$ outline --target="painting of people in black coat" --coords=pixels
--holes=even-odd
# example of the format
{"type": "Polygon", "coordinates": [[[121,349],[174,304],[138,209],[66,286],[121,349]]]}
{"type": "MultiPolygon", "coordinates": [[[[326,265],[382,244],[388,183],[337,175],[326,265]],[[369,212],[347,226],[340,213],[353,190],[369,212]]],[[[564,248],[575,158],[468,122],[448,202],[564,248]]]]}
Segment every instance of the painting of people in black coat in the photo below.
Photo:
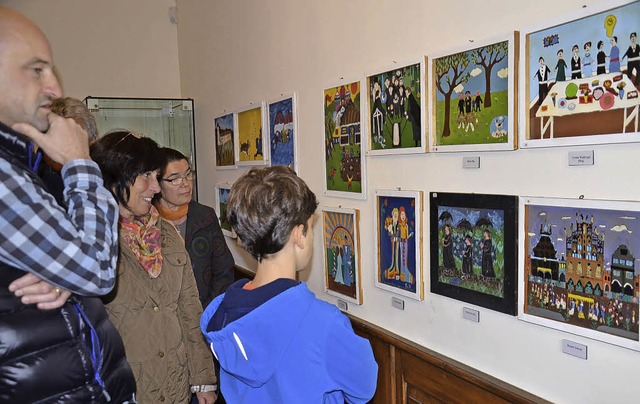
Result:
{"type": "Polygon", "coordinates": [[[367,77],[368,94],[369,130],[369,151],[373,154],[393,154],[416,153],[424,152],[425,134],[421,118],[424,106],[422,90],[421,73],[424,64],[420,62],[402,67],[397,67],[367,77]]]}
{"type": "Polygon", "coordinates": [[[494,264],[493,257],[493,248],[490,231],[488,229],[483,232],[484,236],[484,240],[480,244],[480,248],[482,251],[482,276],[489,278],[495,278],[494,264]]]}
{"type": "Polygon", "coordinates": [[[433,120],[434,124],[430,130],[430,151],[503,150],[514,150],[515,95],[514,51],[515,35],[511,34],[496,42],[491,41],[469,50],[432,57],[429,82],[433,120]],[[504,131],[497,132],[491,123],[500,118],[505,124],[504,131]]]}
{"type": "Polygon", "coordinates": [[[584,15],[525,34],[524,84],[521,94],[525,95],[524,103],[525,111],[522,135],[519,145],[526,147],[553,146],[561,142],[562,146],[630,142],[637,142],[640,138],[638,120],[629,118],[630,114],[636,117],[640,106],[640,44],[636,43],[640,17],[640,2],[634,1],[623,5],[594,12],[584,9],[584,15]]]}
{"type": "Polygon", "coordinates": [[[517,243],[517,197],[506,195],[467,194],[431,192],[430,200],[431,292],[440,294],[507,313],[515,312],[515,294],[517,271],[516,259],[517,243]]]}

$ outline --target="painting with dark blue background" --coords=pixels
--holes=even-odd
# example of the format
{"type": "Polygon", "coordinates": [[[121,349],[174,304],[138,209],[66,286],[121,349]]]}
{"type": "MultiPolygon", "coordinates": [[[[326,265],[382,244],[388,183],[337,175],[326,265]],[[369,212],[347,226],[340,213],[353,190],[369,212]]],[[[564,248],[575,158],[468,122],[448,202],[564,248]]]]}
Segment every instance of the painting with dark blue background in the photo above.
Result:
{"type": "Polygon", "coordinates": [[[268,108],[269,118],[269,136],[271,165],[276,165],[287,166],[294,170],[298,169],[295,165],[295,125],[294,100],[292,96],[269,104],[268,108]]]}

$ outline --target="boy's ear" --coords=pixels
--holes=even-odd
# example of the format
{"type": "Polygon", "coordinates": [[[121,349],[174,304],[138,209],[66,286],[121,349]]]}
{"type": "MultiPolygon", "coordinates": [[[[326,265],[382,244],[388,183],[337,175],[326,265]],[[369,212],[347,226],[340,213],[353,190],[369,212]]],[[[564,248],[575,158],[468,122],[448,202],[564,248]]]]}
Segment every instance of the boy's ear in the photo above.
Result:
{"type": "Polygon", "coordinates": [[[291,236],[293,241],[296,245],[297,246],[302,249],[305,247],[305,243],[304,226],[303,224],[299,224],[301,225],[296,225],[292,231],[292,235],[291,236]]]}

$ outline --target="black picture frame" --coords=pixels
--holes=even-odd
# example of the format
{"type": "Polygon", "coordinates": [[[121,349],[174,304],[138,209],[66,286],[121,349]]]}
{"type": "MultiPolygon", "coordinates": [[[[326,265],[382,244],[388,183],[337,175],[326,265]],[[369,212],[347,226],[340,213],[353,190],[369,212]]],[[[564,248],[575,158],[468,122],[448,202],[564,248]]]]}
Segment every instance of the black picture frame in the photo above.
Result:
{"type": "Polygon", "coordinates": [[[518,245],[518,196],[502,195],[431,192],[429,200],[430,206],[430,260],[431,292],[485,308],[511,315],[517,315],[518,267],[517,257],[518,245]]]}

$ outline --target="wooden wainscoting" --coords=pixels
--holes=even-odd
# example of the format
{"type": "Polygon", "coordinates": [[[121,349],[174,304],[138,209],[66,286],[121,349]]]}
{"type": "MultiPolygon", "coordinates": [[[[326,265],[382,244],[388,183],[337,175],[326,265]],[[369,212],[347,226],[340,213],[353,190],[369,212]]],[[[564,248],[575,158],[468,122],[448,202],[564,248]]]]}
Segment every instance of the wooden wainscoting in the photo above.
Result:
{"type": "Polygon", "coordinates": [[[372,402],[381,404],[458,403],[547,403],[548,401],[438,353],[356,317],[349,315],[355,332],[370,341],[379,367],[378,382],[376,393],[372,402]]]}

